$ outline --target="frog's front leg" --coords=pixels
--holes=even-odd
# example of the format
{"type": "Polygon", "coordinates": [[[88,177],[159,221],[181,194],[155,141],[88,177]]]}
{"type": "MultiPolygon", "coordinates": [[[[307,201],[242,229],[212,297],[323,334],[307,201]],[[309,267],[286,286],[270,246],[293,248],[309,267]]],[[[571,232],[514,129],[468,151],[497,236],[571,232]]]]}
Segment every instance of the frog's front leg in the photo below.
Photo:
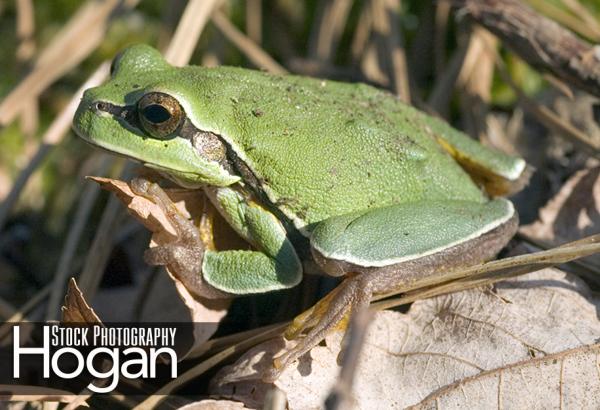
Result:
{"type": "Polygon", "coordinates": [[[275,359],[273,368],[264,378],[272,381],[291,363],[320,342],[328,332],[337,327],[354,312],[367,307],[374,294],[387,293],[416,282],[420,279],[458,267],[471,265],[494,257],[515,233],[518,225],[518,218],[511,203],[503,198],[484,203],[450,200],[406,203],[329,218],[318,225],[311,236],[311,246],[315,260],[329,274],[335,276],[348,275],[340,285],[308,311],[298,317],[288,329],[286,337],[294,337],[306,329],[310,329],[307,335],[293,348],[275,359]]]}
{"type": "Polygon", "coordinates": [[[167,266],[184,284],[192,292],[205,297],[214,298],[240,294],[258,293],[295,286],[301,279],[302,273],[301,263],[280,222],[269,212],[244,196],[233,188],[212,188],[206,192],[213,203],[223,216],[240,236],[251,244],[257,250],[228,250],[220,251],[205,249],[198,229],[193,223],[182,216],[161,188],[157,185],[141,179],[137,179],[131,182],[135,192],[148,198],[158,205],[167,216],[177,231],[177,239],[173,242],[148,249],[145,255],[146,263],[167,266]]]}

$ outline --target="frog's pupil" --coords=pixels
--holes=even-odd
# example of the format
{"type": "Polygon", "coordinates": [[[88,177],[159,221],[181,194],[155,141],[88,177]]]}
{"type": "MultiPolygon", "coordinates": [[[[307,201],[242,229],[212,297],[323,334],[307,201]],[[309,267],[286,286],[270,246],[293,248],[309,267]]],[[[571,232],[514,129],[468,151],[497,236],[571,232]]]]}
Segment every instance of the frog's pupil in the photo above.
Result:
{"type": "Polygon", "coordinates": [[[164,107],[157,104],[153,104],[148,106],[144,107],[143,112],[144,117],[149,121],[156,124],[164,122],[170,119],[171,115],[169,111],[164,107]]]}

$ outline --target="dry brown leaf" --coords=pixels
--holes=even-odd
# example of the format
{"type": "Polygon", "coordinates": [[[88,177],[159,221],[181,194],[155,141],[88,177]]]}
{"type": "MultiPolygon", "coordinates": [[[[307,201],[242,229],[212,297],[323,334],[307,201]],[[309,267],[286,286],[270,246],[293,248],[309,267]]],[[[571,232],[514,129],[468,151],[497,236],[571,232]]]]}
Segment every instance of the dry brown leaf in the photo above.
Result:
{"type": "Polygon", "coordinates": [[[203,345],[216,331],[221,321],[227,313],[231,300],[227,299],[213,300],[204,299],[191,294],[184,285],[171,274],[169,275],[175,285],[180,298],[188,309],[191,316],[190,322],[194,323],[193,332],[193,343],[187,352],[182,353],[179,357],[181,359],[195,357],[195,351],[203,346],[203,345]]]}
{"type": "Polygon", "coordinates": [[[248,409],[242,403],[233,401],[225,400],[203,400],[198,402],[193,403],[180,407],[179,410],[231,410],[248,409]]]}
{"type": "MultiPolygon", "coordinates": [[[[536,222],[521,227],[520,232],[533,239],[542,241],[551,247],[589,235],[600,233],[600,166],[589,169],[581,170],[571,177],[562,187],[558,194],[545,205],[539,212],[539,216],[536,222]]],[[[599,256],[593,256],[595,261],[600,262],[599,256]]]]}
{"type": "MultiPolygon", "coordinates": [[[[537,272],[497,284],[493,289],[470,290],[414,302],[407,314],[389,311],[379,312],[371,325],[355,375],[354,394],[359,408],[401,408],[418,404],[433,394],[444,395],[445,404],[453,404],[462,390],[460,386],[451,392],[453,383],[463,381],[474,394],[461,397],[463,408],[481,407],[483,398],[474,393],[485,381],[504,377],[494,393],[502,392],[502,406],[508,408],[542,408],[557,407],[561,404],[587,403],[600,404],[600,380],[597,369],[597,350],[588,348],[600,339],[600,322],[596,316],[600,303],[581,279],[555,269],[545,269],[537,272]],[[564,359],[564,365],[554,365],[552,360],[559,355],[564,359]],[[483,378],[478,386],[477,376],[483,378]],[[548,361],[537,359],[547,357],[548,361]]],[[[342,333],[336,333],[327,338],[325,346],[317,346],[296,365],[284,372],[274,384],[286,393],[290,409],[320,408],[339,372],[336,362],[342,333]]],[[[230,367],[222,369],[213,382],[212,393],[244,402],[249,406],[260,404],[269,385],[257,380],[257,376],[272,363],[272,353],[280,352],[284,345],[282,340],[272,340],[251,350],[230,367]]]]}
{"type": "MultiPolygon", "coordinates": [[[[137,195],[132,191],[130,186],[127,182],[109,178],[97,177],[87,177],[100,184],[102,188],[116,194],[120,201],[127,206],[127,210],[131,214],[149,230],[159,237],[163,236],[169,239],[176,238],[176,233],[175,228],[171,225],[167,218],[158,206],[148,199],[142,196],[137,195]]],[[[186,215],[185,209],[178,207],[179,211],[186,215]]],[[[153,240],[158,239],[153,236],[153,240]]]]}
{"type": "Polygon", "coordinates": [[[62,323],[77,323],[102,324],[100,319],[86,301],[74,278],[71,278],[68,284],[67,293],[65,297],[65,302],[61,309],[62,313],[62,323]]]}
{"type": "MultiPolygon", "coordinates": [[[[155,286],[159,294],[152,294],[153,300],[149,308],[153,313],[144,312],[144,317],[151,318],[155,321],[182,321],[194,323],[193,342],[189,349],[184,352],[180,352],[179,358],[183,359],[189,355],[213,335],[222,319],[226,314],[231,300],[207,300],[191,294],[179,280],[169,272],[169,276],[176,289],[179,298],[184,304],[189,316],[186,318],[181,310],[173,306],[174,294],[165,286],[155,286]],[[170,306],[169,310],[163,307],[170,306]]],[[[160,243],[176,237],[176,232],[161,208],[145,197],[137,195],[132,191],[130,185],[123,181],[108,178],[88,177],[100,184],[103,188],[112,192],[126,205],[129,212],[148,229],[153,232],[152,243],[160,243]]],[[[207,206],[204,195],[201,190],[189,190],[176,188],[164,190],[182,215],[195,221],[199,220],[207,206]]],[[[223,224],[219,224],[215,229],[221,228],[223,224]]]]}
{"type": "Polygon", "coordinates": [[[514,408],[542,409],[553,408],[597,408],[600,397],[600,383],[598,383],[598,357],[600,353],[600,343],[569,350],[559,353],[521,362],[514,365],[481,373],[473,377],[462,380],[436,392],[411,409],[437,409],[441,408],[472,407],[472,403],[484,403],[490,407],[495,403],[497,408],[509,407],[514,408]],[[532,398],[537,395],[541,400],[532,398]]]}

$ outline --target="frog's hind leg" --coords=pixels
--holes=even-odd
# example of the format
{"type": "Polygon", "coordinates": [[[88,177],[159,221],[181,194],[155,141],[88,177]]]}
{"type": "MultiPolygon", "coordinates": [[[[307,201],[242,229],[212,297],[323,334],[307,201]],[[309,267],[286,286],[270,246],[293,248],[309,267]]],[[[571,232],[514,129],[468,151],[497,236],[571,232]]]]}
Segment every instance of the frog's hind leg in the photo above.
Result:
{"type": "Polygon", "coordinates": [[[306,329],[310,329],[306,336],[302,338],[295,347],[274,358],[273,367],[262,377],[266,381],[273,381],[292,363],[321,342],[329,332],[337,328],[345,328],[350,317],[361,309],[367,308],[372,297],[371,283],[363,277],[356,276],[345,280],[312,308],[297,317],[286,331],[286,338],[293,339],[306,329]]]}
{"type": "Polygon", "coordinates": [[[367,307],[374,294],[385,293],[416,283],[420,279],[460,265],[474,264],[494,257],[516,231],[518,220],[511,203],[501,198],[485,203],[477,203],[466,201],[448,201],[402,204],[330,218],[316,228],[311,239],[314,258],[328,274],[335,276],[346,275],[346,279],[335,289],[312,308],[295,319],[285,336],[292,339],[302,332],[308,330],[306,335],[296,346],[275,359],[273,368],[264,379],[273,380],[290,364],[323,340],[327,333],[345,323],[351,314],[367,307]]]}

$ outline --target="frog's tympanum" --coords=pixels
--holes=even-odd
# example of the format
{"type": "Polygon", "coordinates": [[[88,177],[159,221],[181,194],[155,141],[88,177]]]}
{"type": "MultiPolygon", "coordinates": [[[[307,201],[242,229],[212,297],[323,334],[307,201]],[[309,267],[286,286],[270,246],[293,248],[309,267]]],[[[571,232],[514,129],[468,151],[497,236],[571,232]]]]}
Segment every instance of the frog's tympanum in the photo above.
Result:
{"type": "Polygon", "coordinates": [[[512,192],[522,184],[526,162],[485,147],[440,120],[431,117],[398,100],[394,95],[363,84],[350,84],[290,75],[276,75],[240,68],[172,67],[150,46],[138,45],[124,50],[113,62],[111,78],[106,84],[86,91],[73,123],[76,131],[88,143],[144,163],[184,187],[201,189],[235,231],[252,246],[251,250],[216,250],[205,247],[196,227],[174,210],[161,188],[144,180],[134,180],[134,189],[164,208],[179,232],[178,240],[146,251],[147,263],[167,266],[193,292],[206,298],[266,292],[292,287],[300,282],[306,266],[315,265],[331,276],[345,276],[344,281],[313,310],[313,314],[295,323],[295,331],[311,328],[297,346],[277,359],[274,374],[314,346],[347,315],[367,305],[374,294],[386,293],[424,277],[460,266],[478,263],[494,257],[515,233],[519,221],[512,202],[497,196],[512,192]]]}

